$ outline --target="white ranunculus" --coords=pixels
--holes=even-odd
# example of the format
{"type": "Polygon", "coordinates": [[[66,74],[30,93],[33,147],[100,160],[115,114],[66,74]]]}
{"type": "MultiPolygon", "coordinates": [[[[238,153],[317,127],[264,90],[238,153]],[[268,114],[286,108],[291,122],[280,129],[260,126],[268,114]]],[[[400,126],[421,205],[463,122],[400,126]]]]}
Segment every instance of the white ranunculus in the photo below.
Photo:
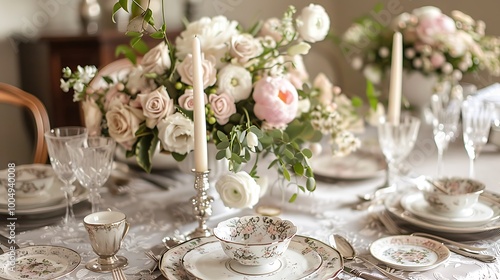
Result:
{"type": "Polygon", "coordinates": [[[163,74],[170,68],[171,64],[170,56],[170,52],[167,44],[164,41],[159,44],[147,52],[142,59],[140,63],[143,69],[144,73],[155,73],[159,75],[163,74]]]}
{"type": "Polygon", "coordinates": [[[175,112],[174,104],[174,100],[171,99],[165,87],[162,86],[149,93],[143,93],[138,95],[141,105],[143,112],[143,114],[146,118],[146,126],[151,129],[155,127],[158,122],[165,117],[171,115],[175,112]]]}
{"type": "Polygon", "coordinates": [[[246,99],[250,96],[252,89],[252,78],[250,72],[243,67],[235,65],[229,64],[223,68],[219,71],[217,80],[219,92],[225,92],[233,96],[235,103],[246,99]]]}
{"type": "Polygon", "coordinates": [[[197,21],[192,22],[187,25],[185,30],[176,38],[176,55],[179,60],[183,60],[187,55],[192,53],[192,40],[196,34],[200,40],[202,52],[207,56],[214,56],[218,69],[222,64],[221,60],[229,49],[228,43],[233,36],[240,32],[237,30],[238,22],[234,21],[229,21],[225,16],[217,16],[212,18],[204,17],[197,21]]]}
{"type": "Polygon", "coordinates": [[[95,136],[101,134],[101,123],[103,114],[97,105],[94,99],[88,98],[82,102],[82,109],[84,113],[84,117],[85,125],[87,129],[90,136],[95,136]]]}
{"type": "Polygon", "coordinates": [[[108,129],[109,134],[115,141],[128,149],[131,148],[131,144],[136,140],[135,132],[138,130],[140,124],[144,119],[144,117],[141,110],[125,105],[118,100],[116,100],[116,104],[111,104],[110,107],[111,108],[106,114],[106,118],[108,129]]]}
{"type": "Polygon", "coordinates": [[[240,63],[244,64],[251,59],[260,55],[263,51],[262,44],[261,46],[260,41],[249,34],[237,34],[231,38],[230,45],[230,54],[240,63]]]}
{"type": "Polygon", "coordinates": [[[158,129],[158,136],[163,148],[164,149],[170,152],[174,152],[180,154],[185,154],[193,150],[194,146],[194,124],[191,120],[180,113],[177,112],[161,120],[157,125],[158,129]]]}
{"type": "Polygon", "coordinates": [[[242,208],[253,207],[259,201],[261,188],[251,176],[246,171],[241,171],[237,173],[232,173],[222,176],[216,183],[216,189],[220,196],[225,206],[231,208],[242,208]]]}
{"type": "Polygon", "coordinates": [[[314,43],[318,41],[322,41],[328,33],[330,26],[330,19],[324,8],[320,5],[310,4],[308,7],[304,7],[297,19],[297,29],[300,35],[304,40],[309,42],[314,43]]]}
{"type": "MultiPolygon", "coordinates": [[[[202,53],[202,60],[201,58],[202,66],[202,71],[203,87],[204,89],[215,84],[216,80],[216,71],[215,64],[216,64],[214,56],[206,56],[202,53]]],[[[177,67],[177,71],[181,77],[181,81],[189,85],[193,85],[194,78],[193,63],[193,58],[191,54],[188,54],[185,58],[177,67]]]]}

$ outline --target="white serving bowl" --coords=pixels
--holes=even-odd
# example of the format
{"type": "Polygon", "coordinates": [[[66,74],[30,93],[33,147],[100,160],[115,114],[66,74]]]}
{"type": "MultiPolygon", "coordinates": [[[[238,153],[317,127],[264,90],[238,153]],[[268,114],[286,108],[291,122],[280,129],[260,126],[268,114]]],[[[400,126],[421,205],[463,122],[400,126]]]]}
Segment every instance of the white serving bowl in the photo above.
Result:
{"type": "Polygon", "coordinates": [[[55,178],[55,173],[50,165],[40,164],[27,164],[25,165],[21,165],[6,169],[0,171],[0,183],[5,189],[14,188],[16,197],[20,198],[27,197],[34,197],[39,196],[52,186],[55,178]]]}
{"type": "Polygon", "coordinates": [[[454,217],[462,217],[471,214],[472,208],[478,201],[479,195],[485,190],[485,185],[479,181],[467,178],[455,177],[448,178],[441,178],[431,180],[436,184],[441,185],[447,192],[447,194],[437,189],[430,184],[423,189],[424,198],[435,213],[443,216],[454,217]]]}
{"type": "Polygon", "coordinates": [[[275,217],[257,216],[243,216],[229,219],[218,224],[213,231],[214,235],[220,242],[223,250],[228,257],[237,261],[243,265],[250,265],[254,266],[271,264],[286,251],[291,240],[295,235],[297,231],[297,227],[292,222],[275,217]]]}

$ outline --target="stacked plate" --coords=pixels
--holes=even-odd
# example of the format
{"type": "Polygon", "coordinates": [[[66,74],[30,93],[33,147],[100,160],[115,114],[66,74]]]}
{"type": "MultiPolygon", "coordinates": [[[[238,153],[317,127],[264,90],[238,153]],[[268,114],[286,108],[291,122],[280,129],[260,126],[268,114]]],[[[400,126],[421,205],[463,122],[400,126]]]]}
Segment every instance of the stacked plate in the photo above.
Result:
{"type": "MultiPolygon", "coordinates": [[[[55,179],[52,184],[45,189],[38,196],[16,197],[15,204],[9,204],[8,197],[6,193],[8,191],[4,188],[0,188],[0,214],[7,215],[11,214],[9,209],[14,210],[15,215],[24,215],[53,214],[61,212],[64,212],[66,206],[64,192],[60,189],[63,185],[61,181],[55,179]]],[[[88,193],[87,189],[78,186],[75,192],[74,191],[73,204],[78,203],[87,199],[88,193]]]]}
{"type": "Polygon", "coordinates": [[[466,214],[459,217],[455,217],[443,216],[433,211],[425,200],[422,193],[417,191],[400,194],[395,194],[387,198],[385,202],[385,209],[394,217],[419,228],[436,232],[445,233],[475,234],[480,233],[496,232],[500,230],[500,201],[495,194],[486,192],[481,195],[478,202],[466,214]]]}
{"type": "Polygon", "coordinates": [[[232,261],[223,251],[218,239],[212,236],[192,239],[169,250],[162,256],[160,267],[163,275],[168,279],[176,280],[185,279],[266,279],[274,279],[330,279],[336,277],[343,268],[343,261],[338,251],[320,241],[312,238],[296,235],[291,241],[287,251],[274,264],[271,271],[258,266],[236,266],[232,261]]]}

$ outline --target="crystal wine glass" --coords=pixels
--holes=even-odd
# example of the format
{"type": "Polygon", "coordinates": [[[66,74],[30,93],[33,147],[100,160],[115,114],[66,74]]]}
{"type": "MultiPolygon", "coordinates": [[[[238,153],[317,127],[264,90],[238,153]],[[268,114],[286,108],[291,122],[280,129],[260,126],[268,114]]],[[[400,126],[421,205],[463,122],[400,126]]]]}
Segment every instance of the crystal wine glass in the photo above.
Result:
{"type": "Polygon", "coordinates": [[[77,178],[81,185],[89,189],[89,197],[92,207],[92,213],[99,212],[100,196],[100,189],[108,179],[112,170],[113,158],[116,144],[114,140],[110,138],[98,136],[93,136],[84,141],[70,141],[65,145],[72,161],[71,166],[77,178]]]}
{"type": "Polygon", "coordinates": [[[454,140],[457,133],[458,125],[461,109],[461,99],[445,93],[431,95],[431,107],[433,118],[432,122],[433,126],[433,130],[434,140],[438,150],[438,164],[437,175],[438,179],[442,175],[443,165],[443,161],[442,161],[444,152],[447,148],[449,143],[454,140]]]}
{"type": "Polygon", "coordinates": [[[82,142],[88,137],[86,128],[82,127],[78,127],[63,127],[51,129],[45,133],[45,138],[47,143],[49,156],[51,164],[57,176],[65,184],[62,188],[65,194],[66,204],[66,213],[62,222],[66,225],[74,223],[75,219],[72,204],[73,193],[76,187],[72,185],[76,179],[71,167],[71,159],[66,148],[66,143],[70,141],[80,141],[82,142]]]}
{"type": "Polygon", "coordinates": [[[494,115],[494,104],[470,97],[462,103],[462,115],[463,135],[464,145],[469,157],[469,177],[474,178],[475,174],[474,165],[476,160],[479,155],[481,150],[488,140],[489,133],[494,115]]]}
{"type": "Polygon", "coordinates": [[[391,188],[394,184],[394,180],[396,177],[396,170],[398,165],[407,157],[414,147],[417,137],[420,125],[420,121],[418,118],[410,116],[403,116],[401,119],[399,124],[394,124],[388,121],[384,118],[382,118],[378,126],[378,133],[379,143],[385,158],[388,166],[387,177],[387,186],[391,188]]]}

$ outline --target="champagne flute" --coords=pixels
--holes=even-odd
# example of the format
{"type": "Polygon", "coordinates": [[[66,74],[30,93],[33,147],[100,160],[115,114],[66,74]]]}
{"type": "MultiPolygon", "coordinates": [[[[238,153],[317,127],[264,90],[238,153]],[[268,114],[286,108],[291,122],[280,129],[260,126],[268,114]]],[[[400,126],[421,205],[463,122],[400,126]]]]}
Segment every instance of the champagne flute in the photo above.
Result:
{"type": "Polygon", "coordinates": [[[66,205],[66,213],[63,219],[63,223],[67,225],[75,223],[75,219],[72,202],[75,187],[73,184],[76,179],[71,167],[71,159],[65,146],[68,141],[84,141],[88,136],[86,127],[63,127],[51,129],[45,133],[46,140],[51,164],[57,176],[65,185],[61,188],[65,193],[66,205]]]}
{"type": "Polygon", "coordinates": [[[477,158],[488,139],[489,133],[494,115],[494,104],[470,97],[462,103],[462,115],[463,135],[464,145],[469,157],[469,177],[474,178],[475,174],[474,165],[477,158]]]}
{"type": "Polygon", "coordinates": [[[439,93],[441,94],[433,94],[431,98],[431,106],[433,118],[432,122],[433,126],[433,130],[434,140],[438,150],[438,164],[437,175],[438,179],[442,175],[443,165],[443,155],[449,144],[456,136],[461,109],[461,99],[447,94],[439,93]]]}
{"type": "Polygon", "coordinates": [[[66,145],[67,150],[71,159],[71,167],[81,185],[89,189],[89,197],[92,207],[92,213],[99,212],[100,196],[100,189],[108,179],[112,169],[113,159],[116,143],[112,138],[97,136],[93,136],[83,141],[76,140],[67,142],[66,145]]]}
{"type": "Polygon", "coordinates": [[[418,118],[410,116],[403,116],[399,124],[394,124],[383,118],[381,120],[378,126],[378,136],[380,145],[388,166],[387,177],[387,186],[391,187],[395,184],[397,166],[407,157],[414,147],[417,137],[420,125],[420,121],[418,118]]]}

